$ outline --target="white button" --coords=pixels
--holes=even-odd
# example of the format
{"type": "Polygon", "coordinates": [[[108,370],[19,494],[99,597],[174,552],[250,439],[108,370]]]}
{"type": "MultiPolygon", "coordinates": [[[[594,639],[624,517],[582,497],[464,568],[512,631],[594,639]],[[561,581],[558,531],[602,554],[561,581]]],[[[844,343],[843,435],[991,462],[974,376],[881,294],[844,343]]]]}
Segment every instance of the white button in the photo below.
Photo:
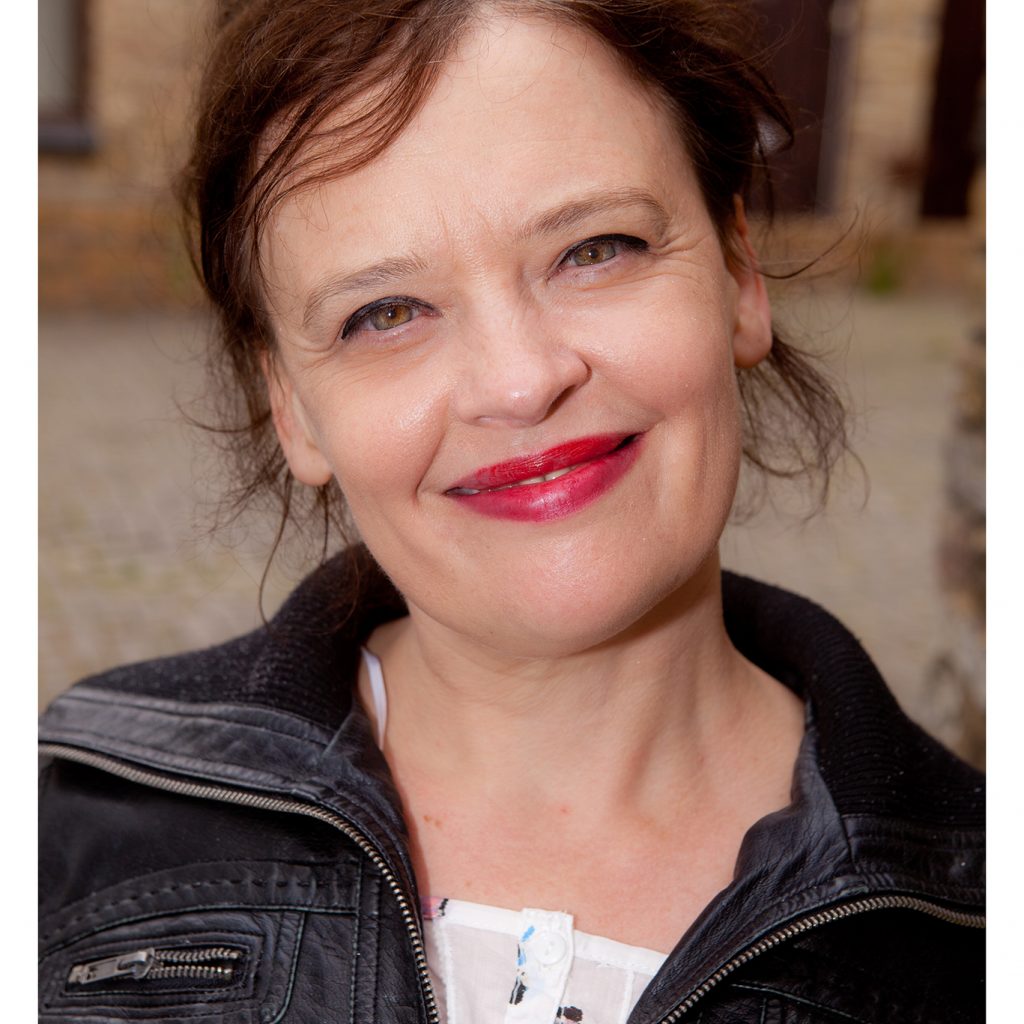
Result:
{"type": "Polygon", "coordinates": [[[545,930],[537,933],[530,944],[530,950],[541,964],[548,967],[553,966],[561,961],[566,955],[568,948],[567,942],[563,936],[555,932],[545,930]]]}

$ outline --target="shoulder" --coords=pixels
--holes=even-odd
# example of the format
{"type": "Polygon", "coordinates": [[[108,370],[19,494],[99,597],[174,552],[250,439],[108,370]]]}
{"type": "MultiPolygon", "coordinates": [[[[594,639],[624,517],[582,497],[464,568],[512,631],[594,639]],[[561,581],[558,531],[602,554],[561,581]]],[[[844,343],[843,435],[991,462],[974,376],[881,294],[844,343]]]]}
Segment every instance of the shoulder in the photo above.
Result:
{"type": "Polygon", "coordinates": [[[401,613],[393,598],[371,594],[346,617],[335,601],[338,566],[327,566],[299,588],[271,624],[214,648],[112,669],[83,681],[53,703],[41,720],[43,763],[40,800],[40,880],[41,1006],[51,1020],[110,1004],[169,1019],[206,1013],[231,1020],[284,1013],[299,938],[312,936],[311,1000],[315,979],[343,973],[352,966],[337,950],[357,949],[358,918],[364,914],[402,934],[397,909],[378,906],[383,863],[397,874],[405,870],[398,848],[399,812],[366,721],[351,702],[351,666],[357,663],[360,631],[381,615],[401,613]],[[148,986],[145,994],[122,983],[77,989],[67,982],[72,969],[131,951],[183,948],[233,950],[231,963],[216,963],[223,987],[148,986]]]}
{"type": "Polygon", "coordinates": [[[323,754],[343,728],[359,734],[363,716],[354,715],[353,689],[362,638],[383,615],[398,613],[382,594],[367,589],[359,603],[346,609],[336,598],[345,591],[344,563],[330,562],[305,580],[270,622],[246,635],[207,649],[115,668],[83,680],[51,704],[39,724],[43,753],[82,763],[98,757],[114,758],[139,767],[225,784],[276,791],[293,787],[323,768],[323,754]]]}
{"type": "Polygon", "coordinates": [[[982,774],[961,760],[907,717],[886,685],[876,666],[857,639],[831,614],[812,601],[777,587],[727,572],[723,574],[723,603],[729,635],[742,653],[771,674],[799,690],[811,706],[819,736],[821,771],[838,810],[844,815],[867,815],[913,822],[922,827],[945,826],[975,831],[984,827],[984,780],[982,774]]]}
{"type": "MultiPolygon", "coordinates": [[[[63,836],[63,841],[44,846],[41,874],[46,897],[61,903],[99,885],[108,870],[123,876],[146,873],[150,858],[170,856],[170,864],[205,858],[213,841],[225,843],[237,832],[238,850],[276,858],[266,825],[256,803],[282,797],[303,798],[311,805],[332,798],[358,800],[368,820],[392,825],[391,794],[379,775],[368,725],[351,698],[361,631],[382,615],[399,613],[394,600],[373,592],[347,617],[337,608],[339,565],[328,564],[302,584],[270,623],[252,633],[208,649],[121,667],[84,679],[50,705],[39,724],[43,762],[40,800],[41,836],[63,836]]],[[[278,817],[289,836],[298,826],[278,817]]],[[[297,829],[303,835],[319,827],[308,822],[297,829]]]]}
{"type": "Polygon", "coordinates": [[[352,548],[329,561],[303,580],[272,619],[252,632],[208,648],[117,667],[81,680],[69,693],[101,692],[131,700],[175,701],[184,708],[214,703],[244,707],[260,707],[290,714],[330,728],[336,728],[347,710],[347,702],[339,699],[357,667],[360,643],[382,622],[405,613],[403,601],[363,548],[352,548]]]}

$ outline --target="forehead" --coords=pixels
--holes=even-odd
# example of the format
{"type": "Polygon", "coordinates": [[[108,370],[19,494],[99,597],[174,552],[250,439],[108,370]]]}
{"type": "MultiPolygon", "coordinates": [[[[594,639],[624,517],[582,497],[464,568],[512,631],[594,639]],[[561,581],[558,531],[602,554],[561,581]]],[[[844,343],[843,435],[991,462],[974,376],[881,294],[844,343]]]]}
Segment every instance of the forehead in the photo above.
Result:
{"type": "Polygon", "coordinates": [[[475,22],[440,72],[439,81],[400,141],[407,148],[437,154],[450,152],[453,140],[466,143],[454,152],[458,158],[481,154],[481,147],[495,155],[506,152],[509,146],[560,142],[589,129],[596,142],[607,143],[606,134],[598,130],[608,117],[643,119],[659,115],[664,104],[657,101],[653,92],[640,85],[629,73],[622,59],[598,38],[574,25],[536,18],[493,17],[475,22]]]}
{"type": "MultiPolygon", "coordinates": [[[[362,168],[298,192],[279,205],[263,239],[271,286],[284,274],[298,288],[309,283],[323,257],[355,264],[381,256],[382,250],[422,254],[428,262],[432,250],[473,239],[514,237],[543,211],[603,191],[663,193],[667,205],[701,208],[695,179],[667,102],[629,75],[620,58],[600,40],[578,28],[541,19],[492,16],[474,22],[412,120],[382,154],[362,168]]],[[[351,118],[353,111],[340,111],[340,119],[351,118]]]]}

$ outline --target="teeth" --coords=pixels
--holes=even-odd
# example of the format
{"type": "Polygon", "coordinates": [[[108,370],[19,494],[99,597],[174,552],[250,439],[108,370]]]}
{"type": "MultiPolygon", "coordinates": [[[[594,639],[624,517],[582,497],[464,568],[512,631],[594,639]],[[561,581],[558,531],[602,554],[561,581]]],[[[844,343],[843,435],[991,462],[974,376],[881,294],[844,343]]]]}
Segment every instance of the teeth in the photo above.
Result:
{"type": "MultiPolygon", "coordinates": [[[[495,491],[549,482],[567,474],[578,468],[583,464],[578,464],[556,470],[544,475],[539,475],[510,484],[488,489],[495,491]]],[[[475,495],[481,493],[480,490],[469,488],[454,488],[449,492],[456,495],[475,495]]]]}
{"type": "Polygon", "coordinates": [[[579,468],[580,463],[572,466],[553,471],[550,473],[529,478],[496,488],[493,490],[501,490],[530,485],[538,484],[554,480],[569,473],[579,468]]]}

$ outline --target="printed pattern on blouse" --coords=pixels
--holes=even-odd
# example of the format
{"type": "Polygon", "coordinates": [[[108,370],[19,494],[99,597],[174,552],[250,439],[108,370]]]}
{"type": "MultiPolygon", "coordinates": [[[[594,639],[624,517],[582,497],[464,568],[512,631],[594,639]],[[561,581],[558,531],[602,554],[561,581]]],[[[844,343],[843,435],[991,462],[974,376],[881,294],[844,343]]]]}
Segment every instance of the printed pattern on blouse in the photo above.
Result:
{"type": "Polygon", "coordinates": [[[571,914],[528,908],[519,912],[457,900],[425,899],[422,905],[428,961],[443,1020],[448,1024],[623,1024],[646,986],[665,960],[666,954],[575,931],[571,914]]]}

